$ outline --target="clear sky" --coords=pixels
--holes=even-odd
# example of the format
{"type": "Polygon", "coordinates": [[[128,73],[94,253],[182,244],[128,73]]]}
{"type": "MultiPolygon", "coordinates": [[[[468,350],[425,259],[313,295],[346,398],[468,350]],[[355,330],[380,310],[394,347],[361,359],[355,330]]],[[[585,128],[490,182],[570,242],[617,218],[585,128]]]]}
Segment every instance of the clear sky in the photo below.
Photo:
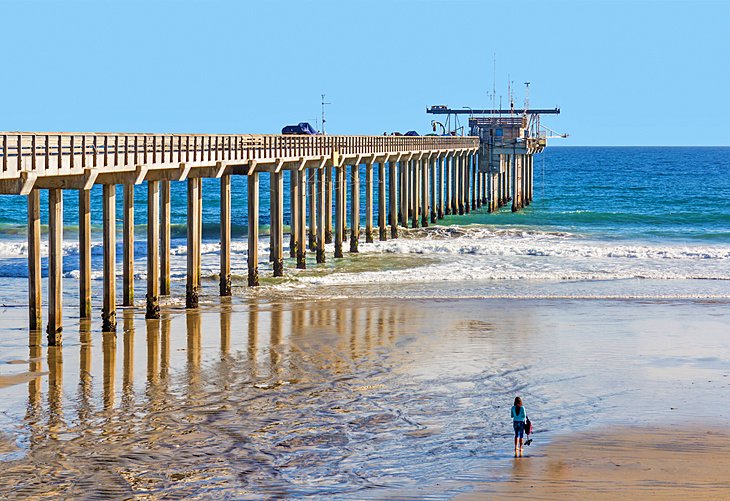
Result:
{"type": "Polygon", "coordinates": [[[571,137],[551,144],[578,145],[730,145],[730,0],[652,1],[418,1],[414,0],[262,1],[147,1],[141,2],[0,0],[3,105],[0,114],[0,130],[231,133],[277,133],[286,124],[319,119],[321,93],[327,94],[327,133],[373,134],[414,129],[426,134],[432,116],[424,114],[427,106],[441,103],[455,108],[489,106],[495,52],[497,90],[506,105],[508,74],[515,83],[516,106],[523,103],[525,80],[531,81],[530,102],[533,107],[561,107],[562,114],[543,121],[554,129],[571,133],[571,137]]]}

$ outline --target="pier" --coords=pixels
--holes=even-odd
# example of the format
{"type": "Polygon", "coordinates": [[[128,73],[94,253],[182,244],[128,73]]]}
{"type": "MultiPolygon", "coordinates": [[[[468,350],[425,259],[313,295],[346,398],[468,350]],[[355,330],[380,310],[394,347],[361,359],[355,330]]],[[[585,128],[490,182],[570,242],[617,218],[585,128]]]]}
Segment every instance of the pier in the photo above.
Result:
{"type": "MultiPolygon", "coordinates": [[[[27,196],[28,213],[28,279],[29,329],[42,329],[40,190],[48,190],[48,239],[47,332],[49,345],[61,345],[63,324],[62,257],[64,192],[75,192],[79,202],[79,314],[82,319],[92,318],[91,283],[91,232],[90,189],[96,184],[103,185],[103,282],[102,331],[114,332],[117,324],[117,305],[134,307],[134,185],[147,184],[147,276],[145,318],[160,318],[159,297],[170,294],[170,182],[187,184],[187,257],[186,308],[197,308],[201,292],[202,178],[220,179],[220,296],[231,294],[231,176],[246,176],[248,211],[248,286],[259,286],[258,254],[260,201],[259,176],[270,175],[270,199],[271,221],[269,257],[275,278],[284,274],[284,189],[289,189],[290,211],[288,250],[298,269],[307,268],[306,251],[315,252],[317,264],[326,262],[325,244],[334,243],[334,259],[343,258],[345,250],[357,254],[361,235],[361,182],[364,186],[365,242],[399,237],[399,228],[427,226],[449,215],[462,215],[486,206],[492,212],[512,199],[515,211],[532,201],[532,154],[544,148],[544,139],[536,138],[524,147],[504,142],[513,136],[501,134],[500,143],[488,137],[495,124],[473,122],[471,136],[204,135],[61,133],[0,133],[0,193],[27,196]],[[116,212],[116,185],[123,185],[122,272],[121,298],[117,299],[116,212]],[[372,194],[377,189],[377,205],[372,194]]],[[[522,134],[521,122],[512,129],[522,134]]]]}

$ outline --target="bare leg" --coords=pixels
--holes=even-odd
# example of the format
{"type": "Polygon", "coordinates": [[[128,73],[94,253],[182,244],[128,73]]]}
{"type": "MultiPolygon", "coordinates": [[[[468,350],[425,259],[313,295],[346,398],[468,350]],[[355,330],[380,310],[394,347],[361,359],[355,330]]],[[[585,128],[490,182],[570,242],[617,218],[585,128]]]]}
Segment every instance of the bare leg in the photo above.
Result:
{"type": "Polygon", "coordinates": [[[521,452],[523,448],[523,438],[519,438],[519,448],[521,452]]]}

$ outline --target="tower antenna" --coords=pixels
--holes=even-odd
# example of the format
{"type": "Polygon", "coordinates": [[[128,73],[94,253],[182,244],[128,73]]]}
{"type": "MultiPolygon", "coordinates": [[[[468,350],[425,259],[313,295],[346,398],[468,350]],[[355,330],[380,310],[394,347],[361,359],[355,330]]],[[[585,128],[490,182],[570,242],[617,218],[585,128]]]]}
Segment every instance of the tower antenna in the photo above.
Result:
{"type": "Polygon", "coordinates": [[[321,94],[321,98],[322,116],[321,121],[322,127],[321,132],[324,136],[325,132],[325,124],[326,123],[325,116],[325,105],[328,105],[332,103],[326,102],[325,101],[325,94],[321,94]]]}
{"type": "Polygon", "coordinates": [[[531,82],[528,81],[524,82],[526,88],[525,93],[525,101],[524,103],[525,113],[526,115],[528,108],[529,110],[529,89],[530,83],[531,82]]]}

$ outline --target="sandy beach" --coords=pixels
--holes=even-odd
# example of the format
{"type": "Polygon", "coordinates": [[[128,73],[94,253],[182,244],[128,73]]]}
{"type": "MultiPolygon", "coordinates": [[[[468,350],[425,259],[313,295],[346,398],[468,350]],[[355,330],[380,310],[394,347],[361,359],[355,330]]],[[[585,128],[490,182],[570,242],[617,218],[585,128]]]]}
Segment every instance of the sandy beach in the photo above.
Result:
{"type": "MultiPolygon", "coordinates": [[[[463,496],[552,498],[586,491],[610,498],[656,496],[721,497],[727,485],[722,478],[730,417],[726,394],[730,384],[729,349],[724,339],[729,309],[724,301],[512,299],[337,299],[314,301],[236,298],[224,303],[207,302],[198,312],[167,307],[160,321],[145,321],[138,311],[123,311],[117,336],[99,333],[95,324],[69,322],[61,349],[29,344],[26,330],[3,329],[0,397],[2,401],[0,494],[4,497],[151,496],[171,495],[202,499],[214,493],[237,498],[318,496],[354,499],[439,499],[463,496]],[[521,394],[536,426],[535,442],[519,460],[512,456],[509,408],[514,394],[521,394]],[[709,404],[718,430],[690,425],[709,404]],[[646,422],[661,425],[646,434],[646,422]],[[565,440],[569,431],[577,433],[575,441],[565,440]]],[[[4,312],[8,318],[26,313],[11,307],[4,312]]]]}
{"type": "Polygon", "coordinates": [[[559,437],[546,447],[536,449],[534,455],[528,446],[521,457],[515,458],[508,479],[496,484],[483,484],[457,499],[588,499],[683,499],[714,500],[727,499],[730,494],[730,457],[727,453],[730,448],[730,431],[726,428],[709,429],[701,422],[694,425],[672,426],[664,425],[601,429],[559,437]]]}

